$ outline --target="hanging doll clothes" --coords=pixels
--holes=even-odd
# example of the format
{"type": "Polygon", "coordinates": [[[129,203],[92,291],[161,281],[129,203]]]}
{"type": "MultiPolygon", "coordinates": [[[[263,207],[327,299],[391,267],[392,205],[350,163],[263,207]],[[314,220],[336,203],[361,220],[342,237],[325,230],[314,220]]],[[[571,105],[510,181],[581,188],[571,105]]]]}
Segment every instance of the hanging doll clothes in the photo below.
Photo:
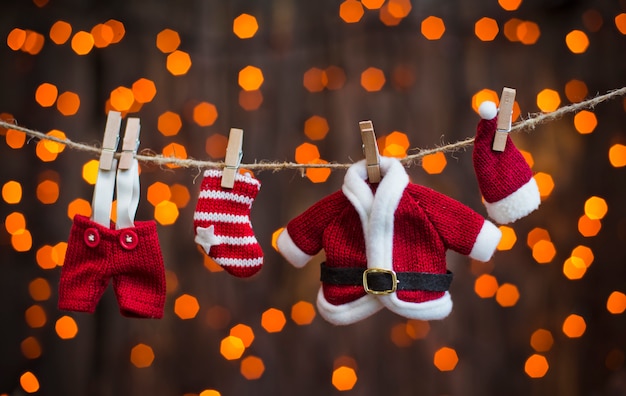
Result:
{"type": "MultiPolygon", "coordinates": [[[[162,318],[165,300],[166,283],[163,260],[158,238],[155,221],[134,221],[140,195],[138,165],[137,160],[133,157],[129,169],[117,169],[117,160],[113,159],[112,169],[99,169],[92,205],[93,214],[91,218],[80,215],[75,215],[68,242],[68,246],[60,277],[58,307],[62,310],[93,313],[110,280],[119,305],[122,316],[141,318],[162,318]],[[117,191],[117,223],[110,222],[111,206],[115,184],[117,191]]],[[[121,156],[135,154],[123,152],[121,156]]]]}
{"type": "MultiPolygon", "coordinates": [[[[362,320],[384,307],[406,318],[428,320],[445,318],[451,312],[452,302],[448,289],[453,277],[446,267],[446,251],[450,249],[480,261],[489,261],[501,238],[501,232],[496,226],[471,209],[455,200],[426,187],[411,183],[403,165],[395,158],[380,157],[382,180],[377,186],[367,182],[366,161],[357,162],[348,169],[341,190],[326,197],[289,222],[277,241],[278,250],[293,266],[302,267],[323,248],[327,259],[321,266],[321,286],[317,298],[318,311],[328,321],[337,325],[346,325],[362,320]]],[[[527,165],[510,140],[504,152],[496,153],[490,150],[477,149],[474,162],[479,164],[477,171],[490,173],[479,185],[495,193],[490,203],[498,214],[498,221],[511,221],[533,211],[538,205],[538,190],[531,191],[533,181],[512,173],[527,165]],[[498,161],[481,158],[493,156],[512,157],[511,161],[500,159],[504,163],[516,163],[514,167],[497,171],[484,167],[498,161]],[[511,192],[498,195],[494,192],[496,188],[511,192]],[[506,201],[505,210],[499,206],[506,201]]],[[[476,141],[481,145],[492,140],[495,133],[495,114],[485,112],[478,128],[476,141]]]]}

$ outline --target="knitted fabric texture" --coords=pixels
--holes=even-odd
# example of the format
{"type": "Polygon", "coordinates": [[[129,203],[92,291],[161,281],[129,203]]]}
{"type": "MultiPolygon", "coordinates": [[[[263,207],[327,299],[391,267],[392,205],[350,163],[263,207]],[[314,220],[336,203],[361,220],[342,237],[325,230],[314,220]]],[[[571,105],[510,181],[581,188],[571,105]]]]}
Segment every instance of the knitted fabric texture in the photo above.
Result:
{"type": "Polygon", "coordinates": [[[194,216],[195,242],[202,246],[207,255],[228,272],[237,277],[248,277],[254,275],[262,268],[263,260],[263,252],[254,234],[250,218],[251,207],[260,189],[260,181],[247,175],[236,174],[233,189],[226,189],[221,187],[222,172],[218,170],[206,170],[204,175],[194,216]]]}
{"type": "MultiPolygon", "coordinates": [[[[540,197],[537,184],[533,177],[532,171],[522,155],[513,142],[510,136],[507,136],[506,149],[502,152],[492,151],[492,145],[496,131],[497,121],[495,114],[483,111],[480,115],[484,118],[478,123],[473,152],[473,163],[479,187],[484,199],[489,216],[501,224],[512,222],[527,215],[536,209],[540,203],[540,197]]],[[[481,109],[493,104],[487,101],[481,105],[481,109]]]]}
{"type": "MultiPolygon", "coordinates": [[[[329,195],[289,222],[278,239],[278,248],[285,258],[297,267],[303,266],[314,255],[323,249],[326,256],[326,266],[340,268],[352,267],[435,274],[446,274],[446,251],[450,249],[483,261],[490,259],[501,236],[499,230],[474,211],[457,201],[426,187],[410,183],[402,165],[397,160],[381,157],[383,179],[376,189],[366,181],[366,169],[363,161],[357,163],[348,170],[342,190],[329,195]]],[[[388,295],[367,295],[362,285],[332,285],[323,283],[318,298],[319,312],[329,321],[336,324],[353,323],[372,314],[384,306],[405,317],[425,320],[442,318],[448,315],[452,306],[448,291],[400,290],[388,295]]]]}
{"type": "Polygon", "coordinates": [[[166,287],[164,266],[157,233],[156,223],[152,221],[135,222],[135,227],[116,230],[114,226],[107,228],[81,215],[75,215],[70,233],[66,255],[60,278],[58,308],[64,310],[93,313],[111,278],[113,289],[117,298],[121,314],[128,317],[147,318],[161,318],[163,314],[166,287]]]}

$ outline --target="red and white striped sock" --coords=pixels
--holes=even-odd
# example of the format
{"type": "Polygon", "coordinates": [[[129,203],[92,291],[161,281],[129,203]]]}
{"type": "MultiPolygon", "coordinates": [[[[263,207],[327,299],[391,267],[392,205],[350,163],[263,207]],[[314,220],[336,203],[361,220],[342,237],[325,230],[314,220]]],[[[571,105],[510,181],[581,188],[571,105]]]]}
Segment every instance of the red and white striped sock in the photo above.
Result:
{"type": "Polygon", "coordinates": [[[222,170],[208,170],[205,171],[193,220],[195,235],[195,242],[202,246],[207,255],[232,275],[239,277],[248,277],[254,275],[262,268],[263,260],[263,252],[253,232],[250,216],[252,204],[260,188],[260,181],[248,175],[236,174],[233,189],[226,189],[221,187],[222,170]]]}

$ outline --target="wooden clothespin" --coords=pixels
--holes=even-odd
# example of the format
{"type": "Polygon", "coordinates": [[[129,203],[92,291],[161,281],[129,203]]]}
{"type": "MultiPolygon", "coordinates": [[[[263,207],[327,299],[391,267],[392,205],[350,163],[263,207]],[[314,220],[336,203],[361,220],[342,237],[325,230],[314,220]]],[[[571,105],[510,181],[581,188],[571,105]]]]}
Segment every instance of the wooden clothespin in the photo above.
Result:
{"type": "Polygon", "coordinates": [[[377,183],[381,181],[380,162],[380,157],[375,134],[372,121],[370,120],[359,122],[364,151],[366,159],[366,165],[368,176],[370,183],[377,183]]]}
{"type": "Polygon", "coordinates": [[[122,151],[118,165],[118,169],[126,170],[131,168],[134,156],[137,152],[139,146],[140,122],[140,118],[128,118],[125,132],[122,147],[122,151]]]}
{"type": "Polygon", "coordinates": [[[99,162],[99,168],[105,170],[111,170],[113,167],[113,162],[119,141],[119,135],[121,124],[121,113],[116,111],[109,111],[105,128],[105,132],[104,136],[102,149],[99,162]]]}
{"type": "Polygon", "coordinates": [[[225,158],[225,167],[222,174],[221,187],[226,188],[233,188],[236,174],[240,165],[243,154],[242,148],[243,138],[243,129],[231,128],[228,141],[225,158]]]}
{"type": "Polygon", "coordinates": [[[496,132],[491,150],[501,152],[505,150],[508,134],[511,128],[513,108],[515,100],[516,90],[508,87],[504,87],[500,99],[500,104],[499,108],[496,132]]]}

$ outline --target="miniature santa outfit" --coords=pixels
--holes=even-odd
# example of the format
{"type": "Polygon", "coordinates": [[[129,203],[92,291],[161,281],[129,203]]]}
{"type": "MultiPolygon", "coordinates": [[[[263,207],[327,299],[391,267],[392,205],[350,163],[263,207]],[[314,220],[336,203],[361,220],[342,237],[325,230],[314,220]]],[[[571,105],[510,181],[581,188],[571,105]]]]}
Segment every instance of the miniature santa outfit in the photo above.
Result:
{"type": "MultiPolygon", "coordinates": [[[[139,177],[137,160],[133,157],[123,166],[117,166],[117,160],[113,158],[110,169],[100,168],[94,192],[91,218],[80,215],[75,215],[68,242],[68,246],[60,276],[58,306],[62,310],[93,313],[110,280],[117,298],[121,314],[128,317],[147,318],[162,318],[166,291],[165,271],[157,233],[156,223],[152,221],[134,221],[139,199],[139,177]],[[114,186],[117,185],[117,224],[111,223],[110,217],[114,186]]],[[[123,158],[136,152],[139,130],[138,119],[127,123],[136,122],[136,136],[128,143],[125,138],[123,158]],[[133,151],[126,150],[129,144],[133,151]]]]}
{"type": "Polygon", "coordinates": [[[249,277],[255,274],[262,268],[263,260],[263,253],[253,231],[250,216],[251,207],[260,189],[260,182],[248,174],[236,174],[234,184],[232,189],[221,188],[222,171],[218,170],[205,171],[193,220],[194,230],[196,235],[195,242],[202,246],[207,255],[228,272],[237,277],[249,277]]]}
{"type": "Polygon", "coordinates": [[[478,124],[473,153],[473,161],[479,187],[484,199],[488,215],[498,223],[504,224],[513,222],[527,215],[539,207],[540,201],[539,191],[531,169],[508,135],[504,152],[493,151],[491,147],[496,133],[497,117],[498,111],[494,102],[486,101],[479,106],[479,113],[482,119],[478,124]]]}
{"type": "Polygon", "coordinates": [[[326,263],[322,265],[321,279],[322,283],[317,300],[318,310],[325,319],[337,325],[345,325],[364,319],[384,307],[404,317],[423,320],[442,319],[451,312],[452,303],[448,289],[453,276],[446,269],[446,251],[450,249],[480,261],[489,261],[501,237],[501,232],[496,226],[471,209],[455,200],[426,187],[411,183],[401,163],[394,158],[380,157],[382,180],[377,186],[368,182],[365,160],[360,161],[348,168],[342,189],[324,198],[290,222],[276,240],[280,252],[293,266],[302,267],[323,248],[326,255],[326,263]]]}

